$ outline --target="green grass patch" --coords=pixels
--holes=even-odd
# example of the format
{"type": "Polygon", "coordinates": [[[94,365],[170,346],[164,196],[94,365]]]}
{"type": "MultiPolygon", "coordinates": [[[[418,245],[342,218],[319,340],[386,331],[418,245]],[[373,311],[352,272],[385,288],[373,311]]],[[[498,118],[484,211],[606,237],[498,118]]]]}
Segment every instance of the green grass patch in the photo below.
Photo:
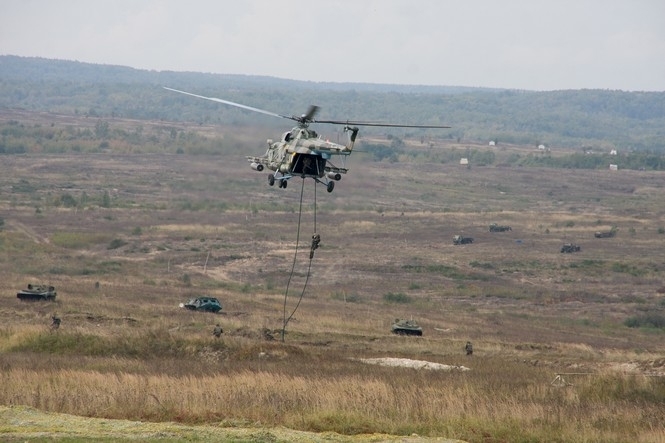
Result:
{"type": "Polygon", "coordinates": [[[637,277],[647,274],[648,270],[644,267],[639,267],[633,264],[616,262],[611,265],[611,271],[618,273],[623,273],[631,275],[637,277]]]}
{"type": "Polygon", "coordinates": [[[330,295],[330,299],[351,303],[357,303],[361,301],[360,295],[356,294],[349,294],[345,292],[335,292],[330,295]]]}
{"type": "Polygon", "coordinates": [[[661,329],[665,329],[665,315],[658,313],[649,313],[644,315],[634,316],[629,318],[624,321],[624,325],[630,328],[638,328],[661,329]]]}
{"type": "Polygon", "coordinates": [[[384,301],[391,303],[393,303],[406,304],[411,303],[412,299],[407,295],[403,293],[395,293],[389,292],[383,296],[384,301]]]}
{"type": "Polygon", "coordinates": [[[51,243],[57,246],[69,249],[80,249],[89,247],[93,245],[105,243],[109,241],[109,237],[107,234],[99,233],[64,232],[55,232],[51,237],[51,243]]]}
{"type": "MultiPolygon", "coordinates": [[[[146,358],[150,357],[159,358],[166,356],[171,357],[187,357],[197,350],[196,345],[192,347],[192,343],[182,338],[171,337],[166,331],[148,331],[144,334],[109,337],[103,337],[95,335],[82,333],[68,333],[60,330],[50,333],[41,333],[29,336],[20,343],[14,346],[10,351],[23,352],[32,352],[50,354],[86,356],[96,357],[105,356],[136,358],[146,358]]],[[[63,327],[66,327],[66,317],[63,321],[63,327]]],[[[223,345],[221,342],[216,345],[223,345]]]]}
{"type": "Polygon", "coordinates": [[[421,265],[419,264],[412,265],[412,264],[402,265],[402,269],[408,272],[436,274],[456,280],[466,280],[483,279],[482,276],[474,274],[473,275],[467,274],[452,266],[440,264],[421,265]]]}

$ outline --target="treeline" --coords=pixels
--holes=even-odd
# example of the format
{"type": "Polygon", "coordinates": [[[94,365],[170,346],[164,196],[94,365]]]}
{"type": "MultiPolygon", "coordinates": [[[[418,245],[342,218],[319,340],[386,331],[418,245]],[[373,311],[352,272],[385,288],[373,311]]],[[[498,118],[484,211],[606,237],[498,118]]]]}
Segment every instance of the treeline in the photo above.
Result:
{"type": "MultiPolygon", "coordinates": [[[[495,141],[506,143],[609,150],[665,152],[665,92],[631,92],[600,90],[573,90],[542,92],[437,86],[417,86],[305,82],[267,77],[139,70],[126,67],[0,55],[0,108],[54,112],[98,118],[118,117],[169,122],[182,121],[215,124],[285,126],[285,121],[166,91],[161,86],[168,86],[204,95],[218,97],[287,115],[303,113],[312,103],[321,106],[320,119],[381,121],[401,123],[451,125],[451,130],[426,130],[426,137],[464,141],[495,141]]],[[[398,137],[419,137],[423,130],[365,128],[363,134],[394,135],[398,137]]]]}
{"type": "Polygon", "coordinates": [[[648,151],[635,151],[628,153],[601,153],[588,151],[584,152],[566,154],[558,153],[554,155],[546,151],[540,152],[534,146],[534,153],[523,154],[492,148],[481,149],[477,148],[427,149],[408,149],[398,139],[394,139],[390,145],[367,143],[361,143],[361,150],[369,154],[374,161],[398,162],[402,161],[427,163],[432,164],[459,164],[462,159],[466,159],[470,167],[474,166],[533,166],[572,169],[607,169],[612,165],[617,165],[617,169],[648,170],[665,170],[665,153],[656,153],[648,151]]]}
{"type": "Polygon", "coordinates": [[[205,136],[195,131],[187,131],[168,124],[160,125],[137,125],[132,127],[111,124],[105,119],[95,118],[89,127],[57,124],[44,125],[26,123],[18,120],[0,121],[0,154],[45,153],[49,154],[70,153],[145,153],[198,154],[216,155],[225,154],[240,154],[251,151],[255,146],[237,138],[232,134],[226,135],[222,138],[205,136]]]}
{"type": "MultiPolygon", "coordinates": [[[[222,137],[207,136],[195,131],[184,130],[170,124],[156,125],[118,126],[98,117],[88,126],[28,124],[15,120],[0,123],[0,154],[51,153],[158,153],[203,155],[243,155],[257,150],[256,145],[247,141],[245,137],[226,134],[222,137]]],[[[623,169],[648,170],[665,170],[665,153],[646,150],[615,153],[583,150],[579,152],[565,153],[558,151],[553,155],[551,151],[534,149],[533,153],[523,154],[497,147],[455,147],[444,149],[426,144],[422,139],[422,146],[415,149],[406,145],[400,137],[388,136],[389,143],[375,143],[359,140],[359,150],[373,161],[427,163],[434,164],[459,163],[463,157],[473,166],[535,166],[561,168],[594,169],[607,169],[612,163],[623,169]]]]}

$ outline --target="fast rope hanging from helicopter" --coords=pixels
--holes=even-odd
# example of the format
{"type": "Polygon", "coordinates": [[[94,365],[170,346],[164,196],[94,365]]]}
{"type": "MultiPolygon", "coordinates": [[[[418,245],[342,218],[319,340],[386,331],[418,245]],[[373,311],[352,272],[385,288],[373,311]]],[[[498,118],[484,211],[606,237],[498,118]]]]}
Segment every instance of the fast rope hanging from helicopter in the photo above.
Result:
{"type": "Polygon", "coordinates": [[[301,188],[299,207],[299,211],[296,241],[296,246],[291,270],[284,295],[283,314],[283,325],[281,333],[281,340],[285,340],[286,327],[288,323],[292,318],[299,306],[304,296],[311,272],[312,261],[314,256],[314,251],[319,247],[320,241],[320,236],[317,232],[316,211],[317,206],[316,191],[316,182],[314,185],[314,230],[310,247],[309,262],[305,282],[296,305],[287,318],[287,303],[288,293],[291,281],[294,275],[300,241],[300,237],[302,213],[305,177],[303,177],[301,188]]]}

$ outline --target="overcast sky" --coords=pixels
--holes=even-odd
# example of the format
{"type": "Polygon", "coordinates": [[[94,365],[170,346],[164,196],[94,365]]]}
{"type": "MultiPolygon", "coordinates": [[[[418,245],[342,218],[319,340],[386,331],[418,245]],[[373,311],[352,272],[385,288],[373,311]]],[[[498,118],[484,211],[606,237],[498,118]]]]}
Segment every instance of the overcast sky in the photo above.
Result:
{"type": "Polygon", "coordinates": [[[127,66],[142,69],[260,75],[300,80],[487,87],[544,90],[592,88],[629,90],[665,91],[665,0],[203,0],[0,0],[0,55],[33,56],[127,66]]]}

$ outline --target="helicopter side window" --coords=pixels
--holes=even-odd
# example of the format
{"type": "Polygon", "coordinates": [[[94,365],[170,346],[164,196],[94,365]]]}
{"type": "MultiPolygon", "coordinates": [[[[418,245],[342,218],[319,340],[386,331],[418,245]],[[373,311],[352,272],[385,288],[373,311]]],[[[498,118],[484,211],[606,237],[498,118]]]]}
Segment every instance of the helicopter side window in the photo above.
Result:
{"type": "Polygon", "coordinates": [[[291,140],[292,139],[292,135],[291,132],[286,132],[283,137],[283,141],[287,142],[291,140]]]}

